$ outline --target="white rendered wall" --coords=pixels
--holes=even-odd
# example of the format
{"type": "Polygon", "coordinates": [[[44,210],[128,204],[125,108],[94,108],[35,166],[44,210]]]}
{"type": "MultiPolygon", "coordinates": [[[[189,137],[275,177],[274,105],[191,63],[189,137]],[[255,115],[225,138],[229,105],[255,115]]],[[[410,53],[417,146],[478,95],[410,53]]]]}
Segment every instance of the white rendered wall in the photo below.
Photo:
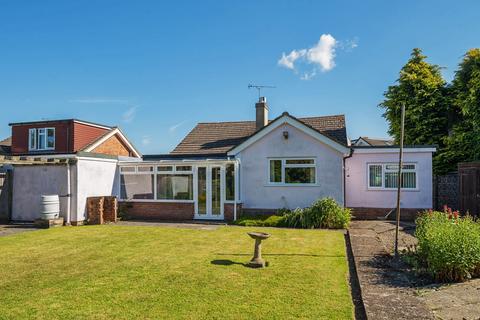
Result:
{"type": "Polygon", "coordinates": [[[306,207],[317,199],[329,196],[334,198],[339,204],[343,205],[343,154],[337,151],[290,125],[286,124],[277,128],[258,141],[240,152],[237,156],[241,163],[240,177],[241,185],[241,199],[244,208],[268,209],[306,207]],[[277,186],[269,185],[269,158],[277,157],[315,158],[317,170],[317,186],[297,186],[293,185],[283,186],[277,186]],[[284,139],[282,131],[289,131],[289,139],[284,139]]]}
{"type": "Polygon", "coordinates": [[[117,161],[115,160],[100,159],[94,158],[80,158],[77,163],[76,199],[76,203],[72,205],[74,209],[72,212],[72,221],[82,221],[87,219],[86,210],[86,203],[87,197],[98,196],[106,196],[117,195],[116,174],[117,176],[117,161]]]}
{"type": "MultiPolygon", "coordinates": [[[[14,166],[12,210],[12,220],[27,221],[31,221],[40,218],[41,206],[41,195],[67,195],[67,165],[36,165],[34,166],[14,166]]],[[[65,217],[67,205],[67,197],[60,197],[60,214],[65,217]]]]}
{"type": "MultiPolygon", "coordinates": [[[[378,208],[392,208],[396,207],[397,190],[376,190],[368,189],[368,163],[398,163],[398,153],[354,153],[351,158],[346,159],[346,207],[353,207],[378,208]]],[[[417,163],[417,172],[418,190],[402,190],[401,197],[401,203],[403,208],[432,208],[432,152],[423,152],[419,153],[405,152],[403,162],[417,163]]]]}

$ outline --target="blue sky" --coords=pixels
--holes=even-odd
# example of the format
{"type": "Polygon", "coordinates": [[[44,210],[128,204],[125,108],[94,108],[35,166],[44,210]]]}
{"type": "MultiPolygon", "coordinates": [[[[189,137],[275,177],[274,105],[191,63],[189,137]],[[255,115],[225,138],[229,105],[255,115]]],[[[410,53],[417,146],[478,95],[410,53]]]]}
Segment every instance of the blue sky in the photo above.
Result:
{"type": "Polygon", "coordinates": [[[397,79],[399,70],[409,57],[412,48],[421,47],[432,63],[442,65],[445,79],[450,80],[463,54],[470,48],[480,46],[479,1],[306,1],[12,1],[1,0],[0,8],[0,139],[9,136],[9,122],[65,118],[77,118],[121,127],[143,153],[164,153],[170,151],[197,122],[216,121],[253,120],[257,91],[246,89],[249,83],[275,85],[276,89],[265,90],[272,118],[286,110],[297,117],[345,113],[349,138],[360,136],[385,137],[387,126],[377,106],[385,89],[397,79]]]}

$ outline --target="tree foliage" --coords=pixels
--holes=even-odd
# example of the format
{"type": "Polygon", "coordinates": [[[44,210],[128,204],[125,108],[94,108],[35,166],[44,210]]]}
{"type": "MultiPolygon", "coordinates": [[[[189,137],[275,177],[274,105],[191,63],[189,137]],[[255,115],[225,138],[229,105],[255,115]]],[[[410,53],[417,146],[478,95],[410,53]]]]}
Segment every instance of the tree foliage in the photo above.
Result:
{"type": "Polygon", "coordinates": [[[450,135],[444,138],[444,142],[446,146],[445,151],[438,157],[437,161],[440,171],[446,172],[456,170],[457,162],[464,162],[480,160],[480,49],[476,48],[468,51],[463,57],[451,86],[451,93],[449,97],[451,105],[451,113],[453,120],[451,126],[450,135]]]}
{"type": "Polygon", "coordinates": [[[389,123],[389,133],[397,143],[400,139],[401,107],[404,103],[406,108],[405,117],[405,132],[404,143],[408,145],[431,145],[436,144],[443,148],[443,139],[448,131],[447,103],[445,99],[446,83],[441,74],[439,66],[431,64],[425,61],[426,57],[419,48],[415,48],[405,66],[401,69],[399,78],[396,84],[389,87],[388,90],[384,93],[385,99],[379,106],[385,110],[383,115],[389,123]]]}

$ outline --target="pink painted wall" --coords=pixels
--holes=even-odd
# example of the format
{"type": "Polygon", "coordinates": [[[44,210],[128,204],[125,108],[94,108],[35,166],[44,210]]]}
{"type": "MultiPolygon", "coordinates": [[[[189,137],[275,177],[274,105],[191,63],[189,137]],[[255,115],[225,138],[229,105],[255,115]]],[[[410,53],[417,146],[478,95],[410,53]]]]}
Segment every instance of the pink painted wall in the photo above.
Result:
{"type": "MultiPolygon", "coordinates": [[[[397,190],[373,190],[368,188],[368,168],[367,164],[389,162],[398,163],[398,153],[362,153],[358,152],[354,152],[351,158],[346,159],[346,207],[353,207],[378,208],[395,208],[397,190]]],[[[404,154],[404,162],[417,163],[417,190],[402,190],[401,201],[403,208],[432,208],[432,152],[408,152],[408,148],[404,154]]]]}

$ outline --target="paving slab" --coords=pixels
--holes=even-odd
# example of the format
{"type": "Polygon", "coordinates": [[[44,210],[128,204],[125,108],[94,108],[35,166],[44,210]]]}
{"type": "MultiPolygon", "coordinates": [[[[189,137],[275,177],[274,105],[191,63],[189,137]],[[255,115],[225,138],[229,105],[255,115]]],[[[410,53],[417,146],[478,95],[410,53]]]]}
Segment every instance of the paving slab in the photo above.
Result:
{"type": "Polygon", "coordinates": [[[480,279],[475,279],[468,282],[450,285],[441,286],[437,288],[421,290],[420,295],[427,305],[438,319],[457,319],[461,320],[466,319],[476,320],[480,319],[480,279]]]}
{"type": "Polygon", "coordinates": [[[40,228],[36,227],[33,223],[12,223],[10,224],[0,224],[0,237],[7,236],[19,233],[38,230],[40,228]]]}

